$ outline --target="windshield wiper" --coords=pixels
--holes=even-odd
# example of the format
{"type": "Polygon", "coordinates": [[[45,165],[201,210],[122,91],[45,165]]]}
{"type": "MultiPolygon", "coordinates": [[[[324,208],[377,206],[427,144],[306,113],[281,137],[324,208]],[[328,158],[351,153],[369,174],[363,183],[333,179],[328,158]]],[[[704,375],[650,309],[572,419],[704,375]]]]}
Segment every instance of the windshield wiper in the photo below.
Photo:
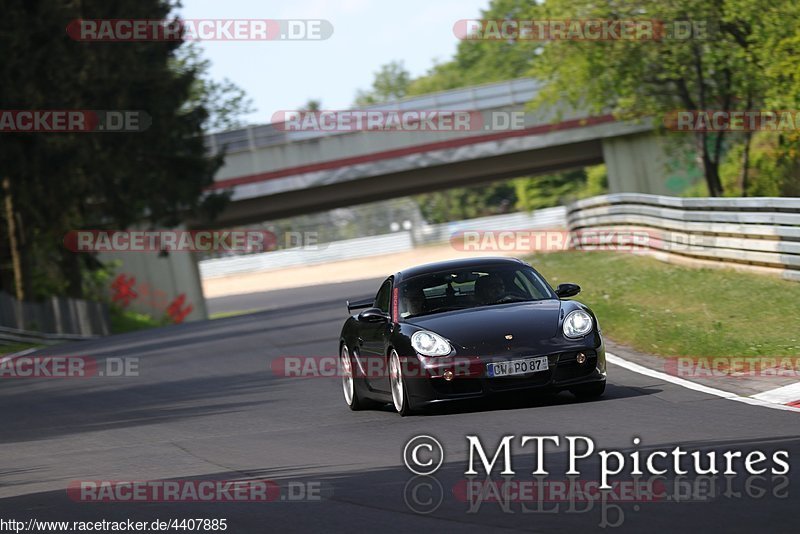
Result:
{"type": "Polygon", "coordinates": [[[517,302],[532,302],[538,299],[527,298],[515,295],[509,295],[497,301],[486,304],[489,305],[504,304],[508,303],[517,302]]]}

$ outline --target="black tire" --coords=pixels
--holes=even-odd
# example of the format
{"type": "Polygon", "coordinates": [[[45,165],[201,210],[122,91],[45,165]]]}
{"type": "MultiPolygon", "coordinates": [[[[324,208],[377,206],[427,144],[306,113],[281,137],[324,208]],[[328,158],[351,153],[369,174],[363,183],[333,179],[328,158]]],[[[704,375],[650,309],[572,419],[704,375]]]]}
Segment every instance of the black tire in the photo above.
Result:
{"type": "Polygon", "coordinates": [[[351,411],[358,411],[368,409],[373,406],[373,403],[360,397],[356,383],[357,379],[353,360],[350,354],[347,346],[343,344],[340,350],[339,372],[342,376],[342,384],[345,401],[351,411]],[[349,389],[346,380],[348,371],[350,375],[351,385],[349,389]]]}
{"type": "Polygon", "coordinates": [[[410,405],[409,398],[402,371],[402,366],[400,363],[399,356],[393,348],[389,354],[390,384],[390,388],[392,391],[392,405],[401,417],[412,415],[414,412],[410,405]],[[398,404],[397,393],[399,392],[395,391],[396,384],[392,379],[392,373],[399,373],[400,380],[399,385],[402,399],[398,404]]]}
{"type": "Polygon", "coordinates": [[[570,388],[570,392],[577,397],[583,399],[589,399],[598,398],[603,395],[607,381],[602,381],[600,382],[586,384],[570,388]]]}
{"type": "Polygon", "coordinates": [[[369,409],[373,407],[370,401],[361,398],[358,394],[357,389],[354,395],[354,399],[352,403],[348,405],[351,411],[361,411],[369,409]]]}

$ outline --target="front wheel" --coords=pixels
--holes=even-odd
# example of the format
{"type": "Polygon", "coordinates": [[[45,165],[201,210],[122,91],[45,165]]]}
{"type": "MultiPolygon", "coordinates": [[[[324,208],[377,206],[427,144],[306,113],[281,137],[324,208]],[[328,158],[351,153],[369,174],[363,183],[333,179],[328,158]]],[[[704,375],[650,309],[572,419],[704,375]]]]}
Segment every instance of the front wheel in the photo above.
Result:
{"type": "Polygon", "coordinates": [[[402,371],[402,367],[398,353],[393,349],[390,353],[389,359],[390,381],[390,386],[394,408],[402,416],[406,416],[412,413],[409,405],[409,401],[402,371]]]}
{"type": "Polygon", "coordinates": [[[590,383],[570,388],[570,392],[578,398],[588,399],[597,398],[603,395],[606,384],[605,380],[600,382],[590,383]]]}
{"type": "Polygon", "coordinates": [[[354,411],[362,410],[368,407],[368,403],[359,397],[355,382],[355,374],[353,370],[353,364],[347,345],[342,345],[340,355],[340,372],[342,379],[342,384],[345,401],[350,409],[354,411]]]}

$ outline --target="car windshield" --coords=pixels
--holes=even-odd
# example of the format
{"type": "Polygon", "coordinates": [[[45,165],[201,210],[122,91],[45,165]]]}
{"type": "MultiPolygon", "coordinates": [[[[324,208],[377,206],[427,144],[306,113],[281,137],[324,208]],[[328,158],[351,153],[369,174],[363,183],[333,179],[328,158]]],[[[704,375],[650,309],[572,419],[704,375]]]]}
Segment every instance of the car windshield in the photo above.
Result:
{"type": "Polygon", "coordinates": [[[400,284],[399,314],[403,319],[448,311],[516,302],[522,302],[556,298],[554,293],[543,279],[530,267],[523,265],[489,265],[429,273],[411,278],[400,284]]]}

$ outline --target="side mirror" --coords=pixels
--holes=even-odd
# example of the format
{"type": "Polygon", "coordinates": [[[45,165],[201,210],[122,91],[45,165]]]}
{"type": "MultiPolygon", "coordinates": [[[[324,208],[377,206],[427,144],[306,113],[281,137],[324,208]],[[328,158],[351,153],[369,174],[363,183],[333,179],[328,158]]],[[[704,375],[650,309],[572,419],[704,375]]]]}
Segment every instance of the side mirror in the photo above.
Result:
{"type": "Polygon", "coordinates": [[[574,296],[580,293],[581,289],[579,285],[570,283],[565,283],[558,286],[555,291],[559,298],[565,298],[574,296]]]}
{"type": "Polygon", "coordinates": [[[383,322],[389,320],[389,316],[382,311],[378,308],[372,307],[374,308],[369,308],[359,313],[358,318],[361,321],[372,323],[383,322]]]}

